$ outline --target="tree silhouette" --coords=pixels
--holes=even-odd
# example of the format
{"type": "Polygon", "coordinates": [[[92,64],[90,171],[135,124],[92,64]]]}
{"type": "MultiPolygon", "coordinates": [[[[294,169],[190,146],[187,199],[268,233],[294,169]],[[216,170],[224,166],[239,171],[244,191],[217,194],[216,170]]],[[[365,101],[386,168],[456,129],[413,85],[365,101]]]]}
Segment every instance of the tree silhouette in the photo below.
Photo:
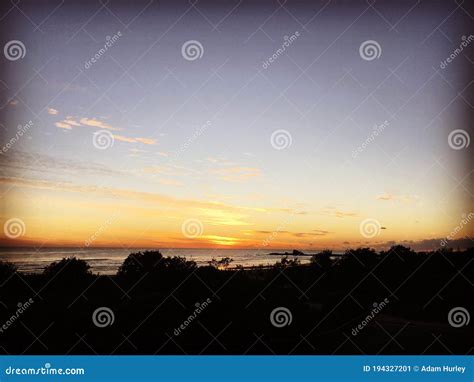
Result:
{"type": "Polygon", "coordinates": [[[358,268],[361,267],[365,267],[373,265],[378,260],[378,256],[375,250],[371,248],[366,247],[364,248],[350,249],[345,252],[343,256],[342,262],[345,266],[358,268]]]}
{"type": "Polygon", "coordinates": [[[331,255],[332,257],[332,251],[330,250],[325,250],[313,256],[312,256],[310,261],[312,265],[318,266],[319,267],[324,270],[326,270],[330,268],[332,264],[331,255]]]}
{"type": "Polygon", "coordinates": [[[158,251],[145,251],[130,254],[124,261],[120,267],[117,274],[121,277],[134,278],[140,277],[145,274],[150,273],[157,272],[159,264],[163,261],[163,255],[158,251]]]}
{"type": "Polygon", "coordinates": [[[214,259],[216,258],[212,258],[212,260],[208,262],[209,265],[217,269],[227,269],[229,266],[232,261],[233,263],[233,259],[228,257],[224,257],[226,258],[222,258],[219,260],[214,259]]]}
{"type": "Polygon", "coordinates": [[[165,269],[170,271],[179,272],[186,272],[196,270],[197,266],[196,262],[192,261],[188,261],[185,257],[173,256],[175,257],[170,257],[164,258],[160,265],[161,265],[161,269],[165,269]]]}
{"type": "Polygon", "coordinates": [[[118,271],[118,276],[128,278],[135,278],[142,277],[147,274],[163,273],[164,271],[178,273],[183,273],[191,271],[197,268],[197,264],[193,261],[189,261],[182,257],[163,257],[159,251],[143,251],[145,252],[132,253],[123,262],[118,271]]]}
{"type": "MultiPolygon", "coordinates": [[[[173,330],[191,314],[191,309],[199,311],[199,320],[205,328],[225,329],[227,322],[233,322],[227,329],[226,349],[219,346],[207,347],[206,354],[240,354],[254,338],[254,333],[262,332],[275,354],[286,354],[294,348],[297,333],[312,331],[316,322],[324,321],[321,331],[309,339],[318,343],[318,348],[301,348],[301,354],[329,354],[345,340],[344,331],[350,331],[369,315],[376,305],[381,312],[380,303],[388,299],[390,303],[383,307],[383,313],[377,316],[378,325],[368,324],[356,338],[367,354],[421,353],[426,351],[426,344],[432,343],[432,328],[441,328],[453,354],[467,354],[472,347],[469,325],[451,330],[446,321],[448,312],[456,306],[472,311],[471,275],[474,268],[474,249],[459,252],[446,250],[415,253],[408,247],[396,246],[380,253],[368,248],[348,250],[340,261],[331,262],[332,251],[323,251],[313,256],[310,264],[300,265],[299,258],[281,256],[276,266],[239,269],[222,267],[231,259],[214,260],[213,264],[221,268],[206,265],[198,268],[194,261],[188,261],[183,257],[163,257],[158,250],[134,253],[125,259],[120,269],[121,274],[138,278],[121,278],[114,275],[92,275],[85,261],[74,258],[55,262],[46,268],[43,274],[18,273],[19,277],[10,277],[17,269],[12,263],[0,262],[0,277],[7,277],[0,281],[0,313],[4,313],[2,306],[14,308],[20,302],[34,300],[33,307],[20,316],[24,325],[12,325],[1,337],[2,347],[12,354],[27,354],[69,353],[79,333],[86,333],[91,328],[91,313],[98,307],[108,307],[117,315],[112,330],[98,330],[86,338],[89,346],[79,343],[72,351],[76,354],[110,354],[124,338],[119,335],[139,327],[133,337],[133,346],[122,345],[121,354],[154,354],[159,343],[169,344],[167,333],[173,330]],[[276,330],[269,322],[269,314],[277,307],[285,307],[290,310],[296,325],[288,326],[287,330],[276,330]],[[388,338],[380,326],[388,325],[387,330],[407,330],[403,343],[403,352],[395,344],[382,348],[388,338]],[[46,328],[54,318],[54,324],[48,330],[48,350],[37,342],[31,346],[31,333],[24,328],[46,328]],[[209,297],[214,301],[204,314],[203,303],[209,297]],[[33,296],[31,288],[41,291],[41,296],[33,296]],[[260,292],[264,298],[254,299],[260,292]]],[[[179,348],[164,346],[158,354],[200,353],[209,340],[200,326],[192,324],[179,339],[179,348]]],[[[355,354],[359,349],[342,346],[338,354],[355,354]]],[[[446,354],[446,348],[439,346],[429,350],[431,354],[446,354]]],[[[268,347],[254,348],[253,354],[268,354],[268,347]]]]}
{"type": "Polygon", "coordinates": [[[58,262],[54,262],[49,265],[45,267],[43,273],[46,277],[51,278],[68,281],[75,281],[86,278],[92,275],[89,264],[85,261],[72,256],[71,258],[64,258],[58,262]]]}
{"type": "Polygon", "coordinates": [[[397,256],[401,259],[405,260],[413,257],[416,253],[408,247],[406,247],[402,245],[395,245],[397,246],[393,246],[387,251],[382,251],[381,254],[382,257],[386,256],[393,257],[397,257],[397,256]]]}
{"type": "Polygon", "coordinates": [[[292,259],[288,259],[288,256],[284,256],[280,261],[275,263],[274,267],[277,268],[283,268],[294,267],[300,265],[300,261],[298,258],[292,259]]]}

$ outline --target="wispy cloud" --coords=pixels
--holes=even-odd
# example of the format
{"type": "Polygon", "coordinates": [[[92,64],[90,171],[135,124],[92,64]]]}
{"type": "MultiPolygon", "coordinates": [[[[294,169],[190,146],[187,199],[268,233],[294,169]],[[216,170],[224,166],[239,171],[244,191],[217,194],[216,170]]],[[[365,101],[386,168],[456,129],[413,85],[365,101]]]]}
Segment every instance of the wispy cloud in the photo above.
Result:
{"type": "Polygon", "coordinates": [[[339,217],[337,218],[350,217],[354,217],[358,216],[357,213],[353,212],[346,212],[337,210],[335,211],[334,212],[334,216],[339,217]]]}
{"type": "Polygon", "coordinates": [[[152,145],[156,144],[156,140],[154,139],[146,138],[142,138],[128,137],[121,135],[116,135],[114,134],[113,136],[115,140],[128,143],[140,143],[148,145],[152,145]]]}
{"type": "Polygon", "coordinates": [[[232,246],[240,243],[244,240],[239,238],[214,235],[203,235],[202,238],[212,244],[217,245],[225,245],[232,246]]]}
{"type": "Polygon", "coordinates": [[[309,237],[321,236],[325,236],[331,233],[331,232],[324,230],[314,230],[307,232],[297,232],[281,230],[272,231],[264,230],[246,230],[244,231],[246,234],[269,235],[276,234],[284,236],[291,236],[300,238],[309,237]]]}
{"type": "Polygon", "coordinates": [[[406,195],[398,196],[391,194],[386,193],[381,195],[376,196],[377,201],[378,200],[387,201],[394,201],[405,202],[409,203],[410,202],[414,202],[419,200],[419,197],[416,195],[406,195]]]}
{"type": "Polygon", "coordinates": [[[72,126],[71,125],[64,122],[57,122],[56,121],[55,126],[61,129],[71,130],[72,128],[72,126]]]}
{"type": "Polygon", "coordinates": [[[343,211],[339,209],[332,207],[327,207],[322,210],[322,214],[332,216],[339,218],[352,217],[356,217],[359,215],[355,212],[349,211],[343,211]]]}
{"type": "MultiPolygon", "coordinates": [[[[117,128],[110,125],[98,119],[94,118],[82,118],[78,121],[75,117],[70,116],[60,121],[55,123],[55,126],[59,128],[71,130],[74,127],[78,127],[85,126],[98,128],[102,129],[113,130],[122,130],[121,128],[117,128]]],[[[49,107],[48,113],[52,115],[57,115],[58,111],[49,107]]]]}
{"type": "Polygon", "coordinates": [[[208,157],[204,160],[210,163],[222,166],[234,166],[237,164],[234,162],[232,162],[224,158],[210,157],[208,157]]]}
{"type": "Polygon", "coordinates": [[[156,140],[151,138],[145,138],[141,137],[139,138],[135,138],[136,141],[141,143],[149,145],[153,145],[156,144],[156,140]]]}
{"type": "Polygon", "coordinates": [[[202,200],[188,199],[181,199],[161,194],[118,188],[99,187],[90,185],[80,185],[69,182],[56,182],[44,180],[10,177],[0,177],[0,184],[14,185],[14,186],[62,192],[80,193],[93,195],[101,197],[128,200],[136,200],[145,203],[157,204],[161,207],[175,208],[179,211],[189,210],[195,210],[196,213],[200,213],[208,217],[210,221],[217,222],[220,218],[223,225],[226,218],[230,226],[231,219],[235,219],[235,225],[242,225],[237,222],[247,211],[260,212],[265,212],[265,210],[257,208],[237,206],[216,202],[202,200]],[[235,213],[231,215],[225,213],[235,213]]]}
{"type": "Polygon", "coordinates": [[[73,117],[67,117],[63,122],[68,124],[72,126],[79,127],[81,126],[80,123],[79,123],[73,119],[71,118],[73,117]]]}
{"type": "Polygon", "coordinates": [[[260,177],[262,174],[260,169],[251,167],[244,167],[236,166],[232,167],[217,169],[210,170],[210,173],[218,176],[222,180],[230,182],[243,182],[253,178],[260,177]]]}
{"type": "Polygon", "coordinates": [[[17,150],[10,150],[7,155],[0,156],[0,166],[4,171],[4,175],[7,174],[17,175],[26,171],[41,174],[42,178],[46,174],[65,175],[76,174],[82,176],[92,175],[107,176],[113,175],[120,176],[124,176],[125,172],[118,170],[112,169],[99,163],[85,161],[57,158],[49,155],[36,152],[28,152],[17,150]]]}
{"type": "MultiPolygon", "coordinates": [[[[55,122],[55,126],[61,129],[70,130],[77,127],[92,127],[100,129],[104,129],[114,131],[124,130],[121,128],[114,127],[107,123],[96,118],[89,118],[83,117],[78,120],[72,116],[68,116],[67,118],[57,122],[55,122]]],[[[128,143],[141,143],[147,145],[154,145],[157,143],[155,139],[143,137],[130,137],[123,135],[114,134],[113,137],[117,141],[128,143]]],[[[54,109],[49,108],[48,113],[52,115],[57,115],[58,111],[54,109]]]]}
{"type": "Polygon", "coordinates": [[[163,185],[177,186],[181,186],[184,184],[176,180],[172,179],[159,179],[158,182],[163,185]]]}
{"type": "Polygon", "coordinates": [[[232,211],[220,210],[205,208],[207,209],[201,209],[200,211],[203,217],[209,224],[219,226],[223,225],[232,226],[249,226],[253,224],[244,220],[249,216],[244,213],[238,213],[236,210],[232,211]]]}
{"type": "Polygon", "coordinates": [[[144,173],[153,174],[161,174],[171,176],[184,176],[188,177],[192,175],[197,175],[201,173],[198,170],[185,166],[171,164],[169,165],[153,166],[144,168],[143,171],[144,173]]]}
{"type": "Polygon", "coordinates": [[[111,130],[122,130],[121,128],[117,128],[112,126],[109,124],[105,123],[105,122],[95,118],[81,118],[80,121],[81,124],[87,126],[111,130]]]}

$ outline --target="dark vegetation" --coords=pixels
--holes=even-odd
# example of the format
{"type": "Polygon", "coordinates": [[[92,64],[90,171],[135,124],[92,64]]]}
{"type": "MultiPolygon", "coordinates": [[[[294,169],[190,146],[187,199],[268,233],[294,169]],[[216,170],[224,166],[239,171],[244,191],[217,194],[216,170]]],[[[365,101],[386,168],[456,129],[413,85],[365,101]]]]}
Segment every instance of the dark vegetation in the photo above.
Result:
{"type": "Polygon", "coordinates": [[[454,307],[463,307],[473,314],[473,249],[456,252],[444,249],[433,252],[416,253],[406,247],[396,246],[387,251],[378,253],[368,248],[350,250],[340,257],[335,258],[329,250],[312,256],[310,264],[301,265],[297,258],[282,257],[273,267],[231,268],[232,259],[211,260],[209,266],[197,267],[195,262],[180,257],[164,258],[158,250],[130,254],[115,276],[93,275],[87,263],[76,258],[64,259],[45,268],[43,274],[22,274],[11,264],[0,261],[0,325],[10,321],[0,332],[0,354],[303,354],[472,354],[472,324],[457,328],[450,326],[447,313],[454,307]],[[114,312],[114,324],[103,328],[95,326],[91,317],[98,307],[107,307],[114,312]],[[271,325],[270,314],[277,307],[285,307],[292,313],[292,323],[280,328],[271,325]],[[373,310],[375,305],[386,299],[390,301],[355,336],[351,333],[373,310]],[[11,322],[11,316],[16,314],[18,304],[31,299],[35,301],[11,322]],[[188,325],[175,336],[174,330],[188,320],[188,325]],[[187,318],[194,313],[196,317],[191,322],[187,318]],[[208,299],[213,303],[202,305],[208,299]]]}

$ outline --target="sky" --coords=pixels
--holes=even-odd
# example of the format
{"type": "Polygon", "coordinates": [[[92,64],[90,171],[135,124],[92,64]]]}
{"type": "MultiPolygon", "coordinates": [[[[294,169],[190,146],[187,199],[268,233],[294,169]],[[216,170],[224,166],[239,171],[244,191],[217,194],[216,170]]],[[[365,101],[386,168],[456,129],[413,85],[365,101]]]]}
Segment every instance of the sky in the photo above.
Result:
{"type": "Polygon", "coordinates": [[[24,57],[1,56],[1,194],[2,246],[53,246],[193,248],[256,248],[339,249],[361,246],[386,247],[394,243],[405,243],[419,248],[436,246],[448,235],[454,244],[473,242],[462,238],[472,237],[472,144],[453,148],[453,132],[468,140],[472,134],[472,75],[473,49],[469,44],[446,65],[445,61],[469,35],[470,9],[451,2],[394,2],[390,5],[364,2],[195,2],[135,2],[131,5],[87,2],[78,6],[51,1],[40,7],[28,2],[2,6],[2,46],[11,41],[21,41],[24,57]]]}

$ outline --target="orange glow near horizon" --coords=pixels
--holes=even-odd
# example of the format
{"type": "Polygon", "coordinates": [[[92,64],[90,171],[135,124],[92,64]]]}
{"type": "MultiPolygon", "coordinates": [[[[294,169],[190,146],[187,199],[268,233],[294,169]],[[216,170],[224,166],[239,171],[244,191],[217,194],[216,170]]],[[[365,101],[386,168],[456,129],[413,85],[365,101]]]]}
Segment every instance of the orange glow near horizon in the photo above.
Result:
{"type": "MultiPolygon", "coordinates": [[[[322,208],[318,210],[285,209],[255,204],[245,206],[207,200],[182,199],[155,193],[57,183],[1,178],[0,184],[9,190],[6,199],[7,210],[4,217],[4,224],[8,215],[18,216],[25,224],[24,233],[17,237],[7,237],[4,231],[1,241],[1,246],[146,248],[224,248],[247,249],[294,249],[305,250],[329,248],[336,249],[363,246],[381,247],[388,242],[426,240],[428,230],[432,238],[443,237],[454,222],[441,222],[434,219],[433,211],[425,211],[426,220],[424,224],[407,221],[404,215],[417,207],[415,202],[400,202],[390,208],[386,218],[381,219],[384,225],[375,238],[361,238],[360,223],[365,217],[358,211],[342,211],[332,208],[322,208]],[[192,222],[185,226],[190,218],[192,222]]],[[[375,203],[385,203],[375,198],[375,203]]]]}

